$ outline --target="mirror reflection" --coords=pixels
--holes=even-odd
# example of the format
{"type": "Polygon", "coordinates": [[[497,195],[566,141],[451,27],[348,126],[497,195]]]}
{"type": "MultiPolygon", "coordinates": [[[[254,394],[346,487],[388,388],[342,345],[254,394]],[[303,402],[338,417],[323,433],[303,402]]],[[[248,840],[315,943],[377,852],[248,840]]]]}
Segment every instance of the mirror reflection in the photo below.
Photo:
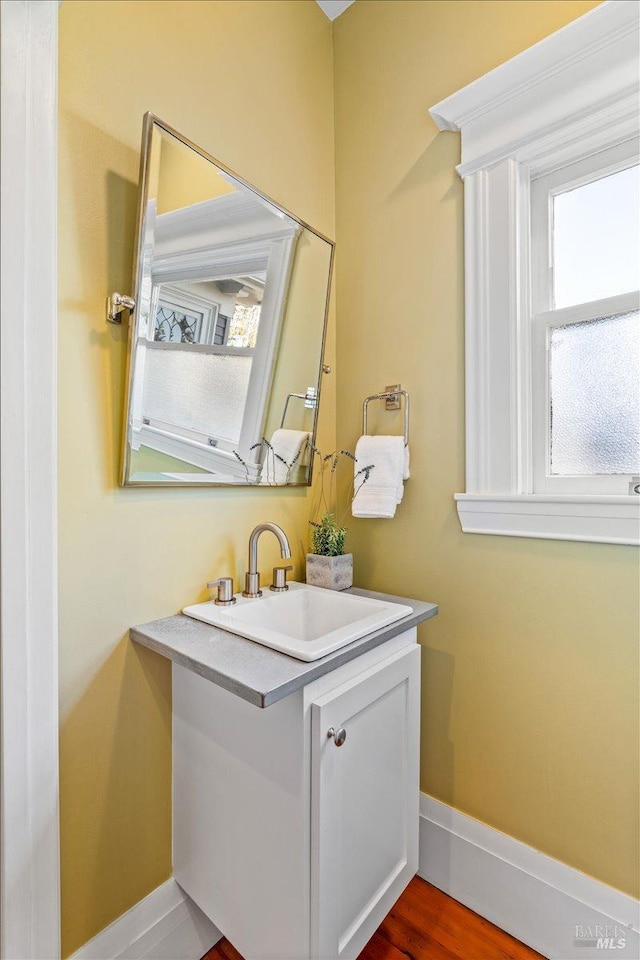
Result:
{"type": "Polygon", "coordinates": [[[134,318],[132,328],[123,484],[302,484],[310,482],[311,463],[310,448],[315,438],[333,243],[257,192],[156,118],[147,114],[143,136],[142,187],[134,318]]]}

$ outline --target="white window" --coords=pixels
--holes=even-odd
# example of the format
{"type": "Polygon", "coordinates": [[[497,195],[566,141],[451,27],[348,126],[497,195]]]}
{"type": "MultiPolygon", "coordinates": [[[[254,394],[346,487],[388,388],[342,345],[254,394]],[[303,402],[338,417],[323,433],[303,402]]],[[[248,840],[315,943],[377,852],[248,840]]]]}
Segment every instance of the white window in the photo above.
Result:
{"type": "Polygon", "coordinates": [[[151,309],[154,322],[149,332],[149,338],[156,342],[192,344],[214,344],[223,343],[226,326],[224,317],[221,324],[219,304],[210,299],[198,296],[178,284],[174,285],[165,284],[154,288],[152,295],[152,305],[151,309]]]}
{"type": "Polygon", "coordinates": [[[531,340],[534,492],[628,494],[633,476],[640,474],[640,167],[638,163],[638,141],[634,139],[535,179],[531,183],[531,340]]]}
{"type": "Polygon", "coordinates": [[[440,129],[462,132],[462,161],[457,169],[465,185],[466,492],[454,495],[464,532],[633,544],[640,542],[640,496],[635,492],[640,474],[640,221],[638,4],[629,0],[602,5],[433,107],[430,112],[440,129]]]}

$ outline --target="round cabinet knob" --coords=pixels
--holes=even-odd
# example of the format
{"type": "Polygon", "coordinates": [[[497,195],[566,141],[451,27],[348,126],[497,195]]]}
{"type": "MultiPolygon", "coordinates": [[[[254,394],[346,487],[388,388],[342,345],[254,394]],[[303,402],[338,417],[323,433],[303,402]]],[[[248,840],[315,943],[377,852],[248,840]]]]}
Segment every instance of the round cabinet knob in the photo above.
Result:
{"type": "Polygon", "coordinates": [[[344,743],[347,737],[347,732],[345,728],[340,728],[336,731],[333,727],[330,727],[327,733],[327,739],[333,739],[336,746],[341,747],[344,743]]]}

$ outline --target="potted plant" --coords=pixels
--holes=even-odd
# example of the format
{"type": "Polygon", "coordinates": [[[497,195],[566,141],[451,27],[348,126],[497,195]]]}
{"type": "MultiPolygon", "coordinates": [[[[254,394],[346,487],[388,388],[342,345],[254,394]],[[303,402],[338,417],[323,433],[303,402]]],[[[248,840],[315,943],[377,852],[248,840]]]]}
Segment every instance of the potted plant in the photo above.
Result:
{"type": "Polygon", "coordinates": [[[343,524],[344,517],[361,485],[368,481],[372,466],[363,467],[354,474],[352,495],[343,514],[339,517],[338,508],[337,469],[342,456],[355,463],[355,456],[348,451],[340,451],[324,456],[314,447],[311,452],[319,459],[321,470],[320,474],[318,503],[310,524],[312,528],[311,537],[311,551],[306,558],[306,580],[308,584],[334,590],[345,590],[353,585],[353,554],[344,552],[347,529],[343,524]]]}

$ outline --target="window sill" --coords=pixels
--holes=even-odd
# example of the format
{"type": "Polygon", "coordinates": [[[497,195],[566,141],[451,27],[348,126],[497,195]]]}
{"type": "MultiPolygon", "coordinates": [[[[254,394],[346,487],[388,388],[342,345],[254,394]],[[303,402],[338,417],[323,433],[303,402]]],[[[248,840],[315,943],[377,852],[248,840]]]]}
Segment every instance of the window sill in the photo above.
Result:
{"type": "Polygon", "coordinates": [[[640,545],[640,499],[635,496],[619,496],[471,494],[455,494],[458,513],[463,532],[479,534],[636,545],[640,545]]]}

